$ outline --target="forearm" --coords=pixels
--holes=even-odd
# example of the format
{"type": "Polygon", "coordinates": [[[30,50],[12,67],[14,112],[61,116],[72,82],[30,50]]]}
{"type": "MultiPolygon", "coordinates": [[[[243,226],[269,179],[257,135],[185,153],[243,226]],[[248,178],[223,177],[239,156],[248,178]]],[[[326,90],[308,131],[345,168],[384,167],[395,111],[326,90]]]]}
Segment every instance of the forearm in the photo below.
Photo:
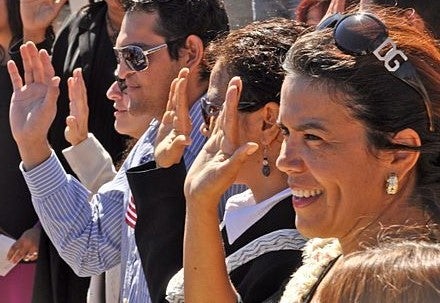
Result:
{"type": "Polygon", "coordinates": [[[112,180],[116,174],[116,172],[110,155],[93,135],[94,134],[89,134],[86,140],[82,141],[80,144],[64,149],[62,152],[67,161],[72,169],[78,177],[82,184],[93,193],[96,193],[100,186],[112,180]]]}
{"type": "Polygon", "coordinates": [[[17,145],[22,162],[24,170],[27,171],[31,170],[45,161],[50,157],[51,153],[51,149],[49,144],[46,138],[42,138],[35,141],[30,142],[22,141],[24,142],[17,141],[17,145]]]}
{"type": "Polygon", "coordinates": [[[95,196],[89,205],[88,198],[89,192],[74,178],[66,174],[53,154],[50,159],[31,171],[24,172],[24,176],[32,195],[33,204],[42,225],[63,259],[67,262],[77,275],[86,276],[100,273],[113,266],[119,262],[119,248],[120,236],[122,204],[117,202],[123,200],[119,192],[109,193],[110,197],[95,196]]]}
{"type": "Polygon", "coordinates": [[[208,210],[200,209],[197,203],[188,204],[185,228],[184,251],[184,276],[185,302],[210,302],[233,303],[237,302],[237,295],[228,275],[225,263],[225,255],[221,235],[219,230],[217,209],[214,207],[208,210]]]}

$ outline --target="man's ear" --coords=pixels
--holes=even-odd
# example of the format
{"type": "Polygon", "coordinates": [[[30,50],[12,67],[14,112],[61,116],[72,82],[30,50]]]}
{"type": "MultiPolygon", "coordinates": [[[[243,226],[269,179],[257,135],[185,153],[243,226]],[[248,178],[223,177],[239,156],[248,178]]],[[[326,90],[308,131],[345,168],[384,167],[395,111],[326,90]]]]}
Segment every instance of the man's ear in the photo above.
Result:
{"type": "Polygon", "coordinates": [[[191,70],[195,68],[198,68],[203,58],[204,50],[203,41],[198,36],[194,35],[190,35],[186,38],[184,47],[180,50],[179,55],[179,60],[182,60],[183,65],[187,67],[191,70]]]}
{"type": "MultiPolygon", "coordinates": [[[[413,169],[417,162],[420,156],[420,152],[411,150],[396,150],[390,152],[390,159],[389,163],[390,167],[390,173],[397,173],[400,179],[404,177],[413,169]]],[[[421,141],[419,136],[417,132],[409,128],[405,128],[407,129],[402,130],[395,134],[392,140],[393,143],[407,146],[412,147],[421,147],[421,141]]]]}
{"type": "Polygon", "coordinates": [[[279,111],[279,104],[275,102],[268,102],[262,109],[263,120],[262,131],[263,133],[262,144],[268,145],[272,143],[272,141],[276,140],[280,132],[279,128],[276,122],[278,117],[279,111]]]}

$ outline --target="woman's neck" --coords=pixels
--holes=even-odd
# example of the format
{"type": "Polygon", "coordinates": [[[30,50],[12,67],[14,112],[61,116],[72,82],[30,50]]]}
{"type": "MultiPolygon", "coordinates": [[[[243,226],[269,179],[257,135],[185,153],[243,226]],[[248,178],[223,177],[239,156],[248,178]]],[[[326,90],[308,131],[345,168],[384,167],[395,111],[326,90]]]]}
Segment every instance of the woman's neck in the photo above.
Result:
{"type": "Polygon", "coordinates": [[[393,203],[377,217],[372,220],[369,218],[363,221],[369,221],[357,225],[355,230],[353,230],[343,237],[338,237],[344,255],[352,252],[361,250],[365,248],[376,244],[379,239],[383,236],[390,237],[405,237],[404,234],[414,232],[416,227],[421,228],[425,227],[429,222],[429,218],[424,211],[413,206],[409,206],[407,203],[393,203]]]}

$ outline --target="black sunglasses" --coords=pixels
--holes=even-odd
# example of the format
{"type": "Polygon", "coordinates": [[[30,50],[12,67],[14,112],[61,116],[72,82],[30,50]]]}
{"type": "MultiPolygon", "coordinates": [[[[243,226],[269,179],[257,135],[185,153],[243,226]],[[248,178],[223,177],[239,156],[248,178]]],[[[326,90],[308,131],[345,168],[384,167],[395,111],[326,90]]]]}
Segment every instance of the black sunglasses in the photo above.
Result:
{"type": "Polygon", "coordinates": [[[222,104],[215,103],[210,101],[205,95],[204,97],[202,97],[200,102],[201,106],[201,112],[207,129],[209,129],[210,125],[211,117],[217,117],[219,114],[222,108],[222,104]]]}
{"type": "Polygon", "coordinates": [[[152,54],[162,49],[167,48],[167,43],[162,44],[157,46],[146,50],[142,49],[140,46],[134,45],[128,45],[123,47],[117,48],[119,47],[114,47],[114,49],[118,64],[123,60],[128,67],[132,70],[137,72],[145,70],[149,67],[148,55],[152,54]]]}
{"type": "Polygon", "coordinates": [[[426,111],[429,123],[429,129],[431,132],[435,131],[434,124],[432,118],[432,107],[431,102],[425,87],[422,82],[414,66],[408,61],[408,57],[399,49],[389,36],[387,28],[377,17],[369,13],[360,12],[346,15],[338,13],[330,16],[319,23],[315,29],[322,30],[326,28],[333,28],[333,36],[337,47],[345,53],[358,56],[365,55],[373,53],[377,59],[383,62],[386,69],[393,75],[411,87],[422,97],[426,111]]]}

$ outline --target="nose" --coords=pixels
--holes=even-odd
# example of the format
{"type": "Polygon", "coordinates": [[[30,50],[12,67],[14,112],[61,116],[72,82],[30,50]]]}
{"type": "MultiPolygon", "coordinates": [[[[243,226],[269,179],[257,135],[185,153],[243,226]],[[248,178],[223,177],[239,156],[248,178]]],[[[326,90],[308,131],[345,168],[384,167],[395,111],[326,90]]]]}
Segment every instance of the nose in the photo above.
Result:
{"type": "Polygon", "coordinates": [[[119,88],[119,86],[115,80],[111,85],[107,91],[106,95],[108,99],[109,99],[116,102],[116,101],[120,101],[123,97],[123,94],[119,88]]]}
{"type": "Polygon", "coordinates": [[[131,70],[127,65],[125,62],[125,60],[120,60],[120,61],[115,71],[115,75],[122,79],[125,79],[130,75],[135,73],[135,71],[131,70]]]}
{"type": "Polygon", "coordinates": [[[279,155],[276,161],[276,165],[279,170],[287,174],[299,173],[303,173],[307,169],[304,161],[299,150],[298,145],[291,141],[292,140],[285,139],[282,144],[279,155]]]}

